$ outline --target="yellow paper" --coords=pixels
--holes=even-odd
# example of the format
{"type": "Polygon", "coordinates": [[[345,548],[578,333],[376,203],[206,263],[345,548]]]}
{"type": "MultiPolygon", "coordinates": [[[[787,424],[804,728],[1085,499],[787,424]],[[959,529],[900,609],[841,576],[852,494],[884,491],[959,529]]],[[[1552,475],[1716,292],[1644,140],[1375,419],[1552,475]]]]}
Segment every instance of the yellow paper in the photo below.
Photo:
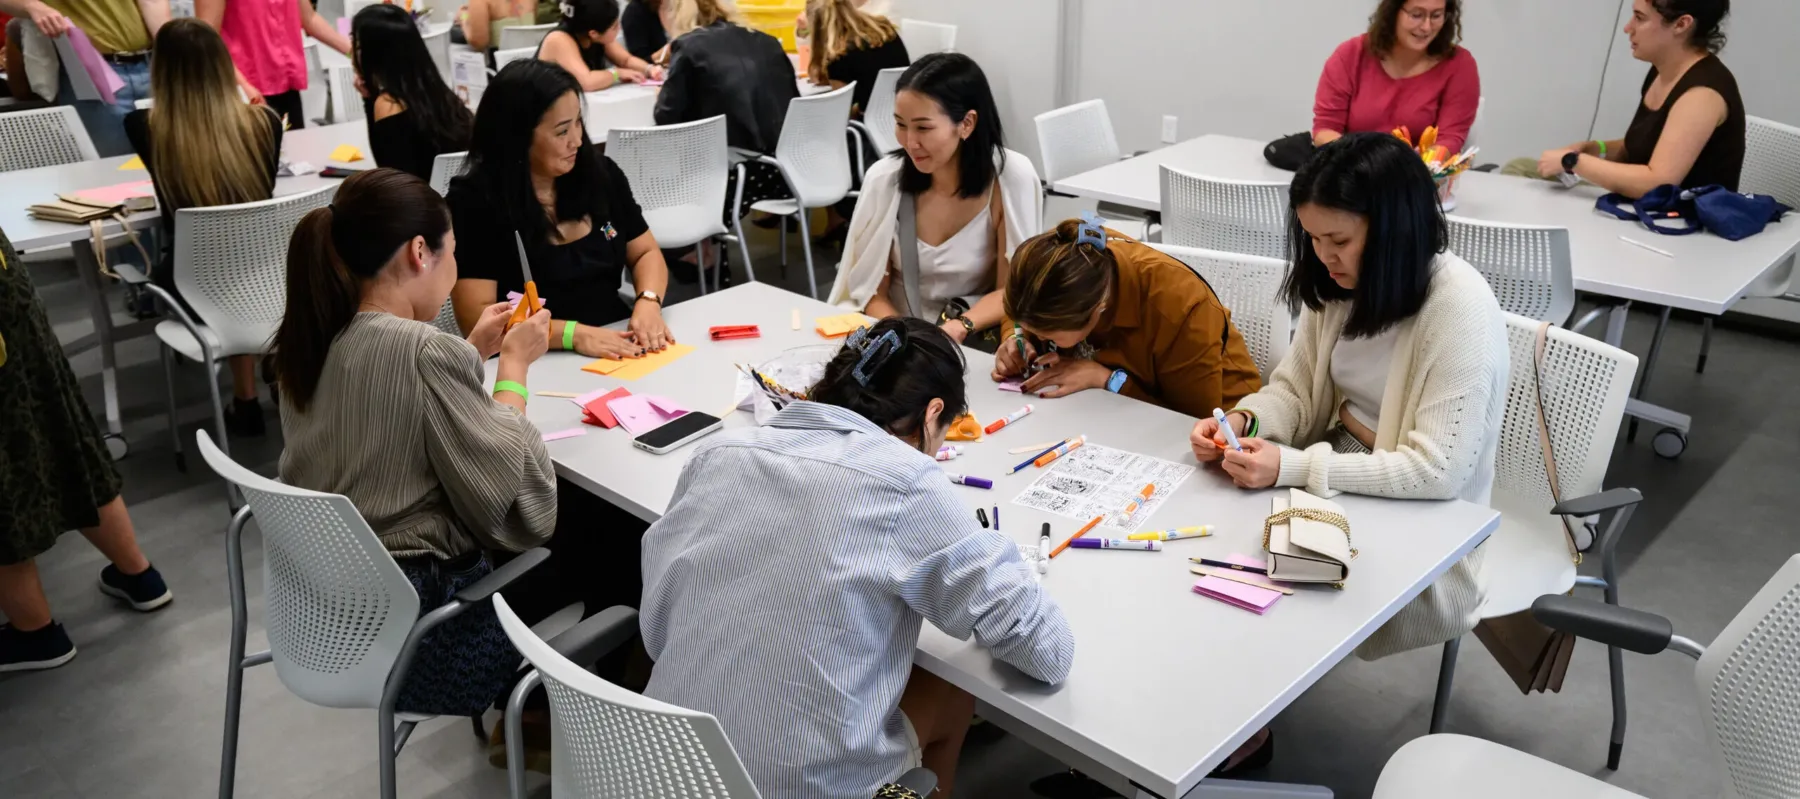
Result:
{"type": "Polygon", "coordinates": [[[344,144],[337,147],[328,155],[328,160],[342,162],[354,162],[362,160],[364,157],[360,149],[352,145],[344,144]]]}
{"type": "Polygon", "coordinates": [[[815,320],[816,329],[819,334],[827,338],[837,338],[846,336],[858,329],[872,324],[875,320],[863,314],[854,312],[830,317],[821,317],[815,320]]]}
{"type": "Polygon", "coordinates": [[[142,171],[146,169],[145,165],[139,156],[134,156],[119,166],[117,171],[142,171]]]}
{"type": "Polygon", "coordinates": [[[658,353],[649,353],[640,358],[623,360],[599,359],[582,367],[584,371],[613,377],[623,380],[634,380],[648,375],[695,350],[695,346],[683,344],[675,344],[658,353]]]}

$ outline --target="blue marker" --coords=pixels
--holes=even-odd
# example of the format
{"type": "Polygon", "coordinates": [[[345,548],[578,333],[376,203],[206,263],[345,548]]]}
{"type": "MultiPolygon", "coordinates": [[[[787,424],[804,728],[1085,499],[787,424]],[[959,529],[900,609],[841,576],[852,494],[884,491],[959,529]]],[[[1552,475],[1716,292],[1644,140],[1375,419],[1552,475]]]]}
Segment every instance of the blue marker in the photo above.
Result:
{"type": "Polygon", "coordinates": [[[1229,444],[1233,449],[1241,452],[1243,449],[1239,440],[1227,421],[1225,412],[1219,408],[1214,408],[1213,415],[1217,421],[1229,444]]]}

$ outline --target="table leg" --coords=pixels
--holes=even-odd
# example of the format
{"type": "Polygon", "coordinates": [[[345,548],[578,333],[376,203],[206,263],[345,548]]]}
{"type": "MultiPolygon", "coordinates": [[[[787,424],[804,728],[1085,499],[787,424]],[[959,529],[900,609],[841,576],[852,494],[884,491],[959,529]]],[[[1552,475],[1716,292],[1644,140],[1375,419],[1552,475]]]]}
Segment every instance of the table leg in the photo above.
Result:
{"type": "MultiPolygon", "coordinates": [[[[1654,444],[1655,450],[1665,457],[1675,458],[1684,451],[1691,426],[1691,416],[1646,402],[1637,398],[1642,392],[1660,348],[1659,341],[1653,344],[1651,351],[1640,367],[1640,379],[1625,409],[1625,414],[1631,420],[1628,424],[1628,440],[1634,438],[1639,419],[1661,426],[1654,444]]],[[[1627,301],[1612,308],[1608,316],[1605,340],[1608,344],[1621,348],[1629,306],[1627,301]]],[[[1666,320],[1669,310],[1665,307],[1662,318],[1666,320]]]]}
{"type": "Polygon", "coordinates": [[[89,295],[94,331],[102,359],[103,400],[106,423],[105,437],[109,452],[115,460],[125,457],[127,447],[123,433],[118,393],[116,357],[111,315],[97,260],[88,241],[82,240],[70,244],[76,271],[89,295]]]}
{"type": "MultiPolygon", "coordinates": [[[[1206,779],[1181,799],[1331,799],[1334,795],[1330,789],[1322,786],[1316,786],[1218,779],[1206,779]]],[[[1138,797],[1150,797],[1148,793],[1140,791],[1138,797]]]]}

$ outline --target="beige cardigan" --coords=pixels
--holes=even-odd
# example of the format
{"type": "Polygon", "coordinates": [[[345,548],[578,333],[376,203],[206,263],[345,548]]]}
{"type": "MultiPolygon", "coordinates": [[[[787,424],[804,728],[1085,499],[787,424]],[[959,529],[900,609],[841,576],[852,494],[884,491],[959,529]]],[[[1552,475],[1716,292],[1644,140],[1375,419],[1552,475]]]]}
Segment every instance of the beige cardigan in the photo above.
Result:
{"type": "MultiPolygon", "coordinates": [[[[1434,260],[1434,274],[1421,312],[1399,324],[1372,454],[1339,454],[1323,441],[1344,398],[1330,379],[1330,359],[1350,309],[1349,302],[1330,302],[1319,311],[1303,310],[1292,348],[1263,389],[1236,406],[1258,416],[1260,437],[1284,445],[1277,485],[1300,487],[1326,498],[1344,492],[1404,499],[1460,499],[1488,505],[1509,377],[1510,357],[1503,315],[1485,278],[1462,258],[1446,252],[1434,260]]],[[[1484,596],[1478,579],[1482,549],[1478,549],[1455,566],[1358,649],[1358,655],[1370,659],[1448,640],[1474,628],[1484,596]]]]}

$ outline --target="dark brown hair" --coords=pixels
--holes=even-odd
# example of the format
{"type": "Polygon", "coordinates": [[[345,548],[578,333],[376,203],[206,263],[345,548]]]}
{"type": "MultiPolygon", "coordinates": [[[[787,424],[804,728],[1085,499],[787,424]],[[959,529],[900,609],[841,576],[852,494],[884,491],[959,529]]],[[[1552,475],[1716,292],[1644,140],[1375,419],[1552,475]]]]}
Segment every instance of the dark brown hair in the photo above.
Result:
{"type": "Polygon", "coordinates": [[[1721,52],[1726,44],[1726,36],[1723,30],[1723,22],[1730,12],[1730,0],[1650,0],[1649,5],[1662,17],[1666,24],[1673,25],[1683,16],[1692,16],[1693,24],[1689,34],[1689,46],[1714,54],[1721,52]]]}
{"type": "Polygon", "coordinates": [[[1014,253],[1010,275],[1005,290],[1004,307],[1007,317],[1039,331],[1055,332],[1077,331],[1086,327],[1096,307],[1105,301],[1115,282],[1118,267],[1115,256],[1106,248],[1077,242],[1081,220],[1071,219],[1059,223],[1053,231],[1036,236],[1022,243],[1014,253]]]}
{"type": "Polygon", "coordinates": [[[856,336],[827,364],[821,380],[809,391],[810,400],[852,410],[899,437],[921,435],[926,411],[931,399],[940,399],[945,403],[938,424],[945,427],[967,410],[965,362],[960,348],[936,325],[915,318],[887,318],[868,328],[865,340],[878,349],[873,354],[855,347],[856,336]],[[891,350],[877,344],[889,332],[895,336],[895,346],[891,350]],[[857,375],[859,367],[864,370],[860,379],[857,375]]]}
{"type": "MultiPolygon", "coordinates": [[[[1368,45],[1370,52],[1378,56],[1384,56],[1392,50],[1397,40],[1398,18],[1408,0],[1381,0],[1376,10],[1371,16],[1368,31],[1368,45]]],[[[1446,0],[1444,25],[1437,36],[1427,48],[1427,55],[1440,59],[1448,57],[1456,50],[1461,38],[1460,19],[1461,0],[1446,0]]]]}
{"type": "Polygon", "coordinates": [[[332,342],[353,319],[361,302],[362,282],[374,278],[400,248],[416,237],[423,237],[434,253],[441,251],[452,223],[443,197],[418,177],[392,168],[380,168],[350,176],[337,191],[330,206],[310,211],[299,223],[291,239],[287,257],[287,297],[285,313],[274,338],[275,361],[281,387],[299,411],[305,412],[318,386],[332,342]]]}

